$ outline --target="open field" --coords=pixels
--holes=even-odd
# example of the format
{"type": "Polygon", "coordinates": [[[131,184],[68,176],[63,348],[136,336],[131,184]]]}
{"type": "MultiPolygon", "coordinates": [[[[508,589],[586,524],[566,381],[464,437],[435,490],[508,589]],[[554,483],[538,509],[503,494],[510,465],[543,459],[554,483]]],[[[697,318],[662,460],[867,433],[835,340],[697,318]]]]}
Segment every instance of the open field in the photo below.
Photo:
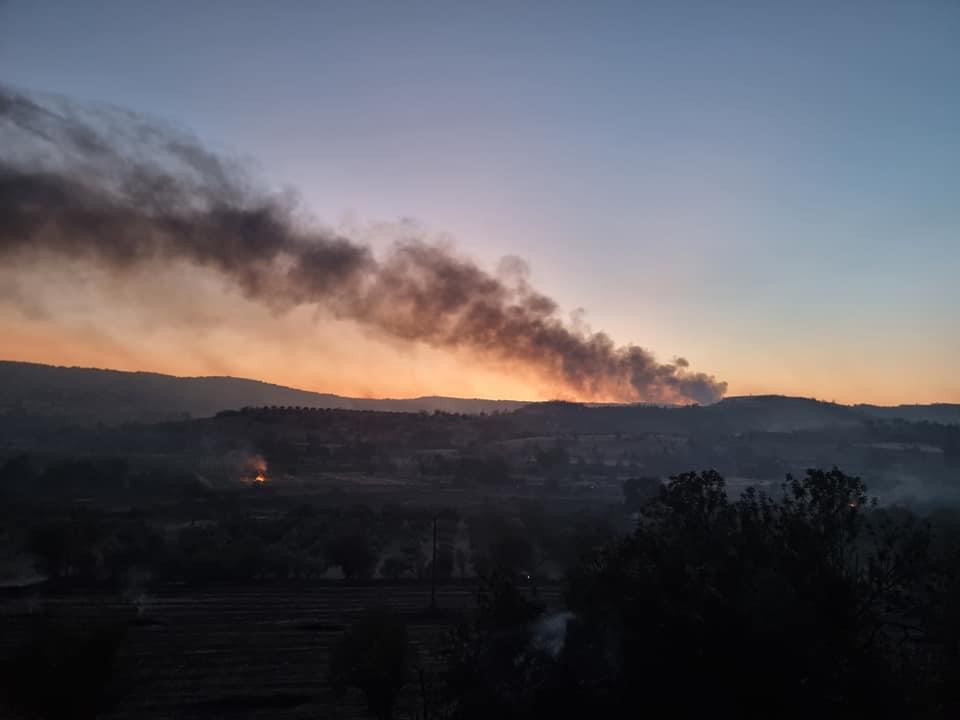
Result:
{"type": "MultiPolygon", "coordinates": [[[[80,619],[113,613],[131,618],[118,660],[112,688],[119,699],[113,711],[103,717],[113,720],[175,718],[350,718],[367,716],[361,695],[353,692],[337,703],[325,679],[333,646],[353,617],[365,607],[389,606],[406,618],[411,641],[428,671],[438,664],[437,648],[459,612],[475,605],[477,589],[472,585],[448,585],[437,588],[438,614],[429,613],[430,587],[411,584],[357,586],[333,585],[246,587],[194,590],[174,589],[125,600],[113,595],[87,594],[46,595],[23,593],[9,594],[0,601],[0,650],[7,652],[21,641],[32,617],[45,610],[80,619]]],[[[399,717],[413,717],[421,708],[419,689],[411,683],[401,702],[399,717]]],[[[551,607],[559,603],[560,588],[553,586],[538,590],[540,599],[551,607]]]]}

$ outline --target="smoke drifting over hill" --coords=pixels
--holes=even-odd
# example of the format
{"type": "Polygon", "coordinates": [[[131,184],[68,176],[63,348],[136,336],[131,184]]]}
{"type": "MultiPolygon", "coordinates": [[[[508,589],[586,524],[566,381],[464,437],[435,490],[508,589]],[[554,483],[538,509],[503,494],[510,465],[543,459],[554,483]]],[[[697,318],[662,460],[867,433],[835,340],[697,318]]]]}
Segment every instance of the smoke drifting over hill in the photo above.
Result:
{"type": "Polygon", "coordinates": [[[712,403],[722,397],[727,386],[710,375],[690,371],[684,359],[660,364],[648,350],[634,345],[618,346],[605,334],[584,331],[563,322],[555,302],[529,286],[523,261],[510,260],[507,273],[492,274],[447,249],[415,239],[398,242],[381,258],[363,244],[309,226],[300,219],[290,197],[259,191],[234,164],[201,147],[191,136],[158,122],[117,108],[83,106],[62,100],[39,100],[0,86],[0,257],[74,258],[90,260],[117,273],[157,261],[184,261],[222,274],[246,296],[278,310],[306,304],[320,305],[340,318],[356,321],[387,335],[440,348],[462,348],[485,358],[522,365],[581,398],[633,401],[712,403]]]}

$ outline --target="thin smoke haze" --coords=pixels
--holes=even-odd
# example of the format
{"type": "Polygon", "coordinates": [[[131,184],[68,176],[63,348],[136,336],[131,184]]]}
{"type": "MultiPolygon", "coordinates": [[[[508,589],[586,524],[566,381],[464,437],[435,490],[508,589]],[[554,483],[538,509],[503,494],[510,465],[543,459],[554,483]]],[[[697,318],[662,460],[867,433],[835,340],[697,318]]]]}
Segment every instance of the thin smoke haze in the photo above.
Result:
{"type": "Polygon", "coordinates": [[[7,262],[24,256],[86,259],[119,273],[158,261],[183,261],[219,273],[249,298],[280,311],[302,305],[321,305],[339,318],[353,320],[386,335],[439,348],[460,348],[494,361],[522,365],[581,399],[678,403],[710,403],[722,398],[727,384],[707,374],[692,371],[684,358],[660,364],[649,350],[633,345],[618,346],[604,333],[584,330],[563,320],[554,301],[529,286],[525,262],[508,258],[501,273],[491,273],[444,247],[414,239],[397,242],[380,258],[363,244],[311,226],[298,216],[296,204],[287,196],[260,191],[235,164],[207,150],[188,134],[151,119],[114,107],[88,106],[60,99],[40,99],[0,86],[0,256],[7,262]]]}

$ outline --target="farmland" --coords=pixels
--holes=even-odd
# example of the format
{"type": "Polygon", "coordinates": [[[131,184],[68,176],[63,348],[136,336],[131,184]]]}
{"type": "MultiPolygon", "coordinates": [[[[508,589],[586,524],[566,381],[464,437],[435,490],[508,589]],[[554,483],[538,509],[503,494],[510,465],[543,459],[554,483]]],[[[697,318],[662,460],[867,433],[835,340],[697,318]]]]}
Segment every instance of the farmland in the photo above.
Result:
{"type": "MultiPolygon", "coordinates": [[[[437,613],[429,613],[430,587],[416,584],[368,585],[315,584],[298,586],[238,587],[197,590],[168,589],[133,597],[98,593],[40,594],[21,592],[6,595],[0,606],[2,648],[7,651],[23,640],[32,619],[47,612],[80,620],[112,614],[124,618],[127,629],[118,655],[109,693],[115,698],[112,710],[102,716],[111,720],[175,718],[271,718],[366,717],[363,699],[356,691],[337,701],[326,680],[332,647],[362,608],[384,605],[397,611],[406,622],[417,665],[424,668],[431,683],[435,681],[439,647],[460,612],[475,605],[476,589],[472,584],[446,585],[437,588],[437,613]]],[[[413,717],[422,712],[421,690],[411,683],[401,697],[398,717],[413,717]]],[[[560,603],[558,586],[539,588],[538,597],[550,607],[560,603]]]]}

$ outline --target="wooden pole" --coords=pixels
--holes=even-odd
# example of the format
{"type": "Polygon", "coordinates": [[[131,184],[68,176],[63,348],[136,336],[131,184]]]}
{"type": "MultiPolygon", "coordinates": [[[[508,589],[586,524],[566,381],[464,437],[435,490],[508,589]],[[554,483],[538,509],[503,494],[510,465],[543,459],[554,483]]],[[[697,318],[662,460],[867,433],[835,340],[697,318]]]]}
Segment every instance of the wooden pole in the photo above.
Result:
{"type": "Polygon", "coordinates": [[[432,563],[431,566],[431,609],[436,611],[436,596],[437,558],[437,516],[434,516],[433,521],[432,563]]]}

